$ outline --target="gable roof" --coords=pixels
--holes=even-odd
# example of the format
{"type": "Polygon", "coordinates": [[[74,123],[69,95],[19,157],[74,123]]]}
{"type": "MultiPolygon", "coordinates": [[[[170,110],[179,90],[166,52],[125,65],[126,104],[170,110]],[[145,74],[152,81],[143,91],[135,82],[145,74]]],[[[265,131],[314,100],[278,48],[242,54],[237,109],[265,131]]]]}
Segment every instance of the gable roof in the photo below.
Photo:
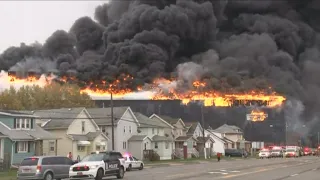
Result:
{"type": "Polygon", "coordinates": [[[238,134],[240,133],[241,135],[242,131],[239,127],[231,125],[223,124],[222,126],[218,127],[219,128],[212,130],[215,132],[223,133],[227,133],[228,135],[228,133],[232,134],[230,133],[238,134]]]}
{"type": "Polygon", "coordinates": [[[211,135],[217,139],[218,140],[224,143],[226,143],[226,140],[223,139],[218,136],[212,132],[211,131],[213,130],[204,130],[210,133],[210,135],[211,135]]]}
{"type": "Polygon", "coordinates": [[[196,128],[199,124],[199,122],[189,122],[184,124],[186,124],[186,127],[188,127],[187,135],[193,135],[196,129],[196,128]]]}
{"type": "MultiPolygon", "coordinates": [[[[211,140],[213,142],[215,142],[214,139],[213,139],[210,137],[204,137],[205,142],[208,142],[206,141],[211,140]]],[[[203,137],[197,137],[197,141],[198,141],[202,143],[203,143],[203,137]]]]}
{"type": "Polygon", "coordinates": [[[38,116],[40,119],[44,120],[48,120],[42,127],[45,129],[68,129],[68,128],[75,119],[77,119],[78,115],[82,112],[84,111],[88,116],[88,119],[92,121],[95,126],[97,126],[96,125],[92,119],[89,116],[85,108],[81,107],[79,108],[64,108],[58,109],[42,110],[38,110],[34,111],[34,114],[38,116]]]}
{"type": "Polygon", "coordinates": [[[138,121],[139,121],[140,127],[153,127],[166,128],[170,128],[170,126],[166,123],[165,123],[160,120],[154,119],[155,118],[150,118],[146,116],[141,113],[137,112],[134,112],[134,114],[138,121]]]}
{"type": "Polygon", "coordinates": [[[180,121],[184,127],[186,126],[182,119],[180,118],[173,118],[169,116],[163,115],[156,115],[167,122],[172,125],[174,125],[178,123],[180,121]]]}
{"type": "MultiPolygon", "coordinates": [[[[87,108],[87,110],[90,115],[94,120],[97,125],[111,125],[111,108],[109,107],[107,108],[87,108]]],[[[128,106],[124,107],[113,107],[113,113],[114,123],[117,124],[118,122],[124,114],[129,108],[128,106]]]]}
{"type": "MultiPolygon", "coordinates": [[[[100,135],[105,135],[101,132],[88,132],[87,134],[81,135],[75,134],[71,134],[67,135],[73,140],[78,141],[92,141],[97,137],[100,135]]],[[[106,139],[109,139],[105,136],[102,136],[106,139]]]]}
{"type": "Polygon", "coordinates": [[[37,118],[37,116],[33,115],[33,113],[31,112],[24,111],[26,112],[18,111],[4,110],[0,110],[0,115],[4,116],[17,117],[26,117],[33,118],[37,118]]]}
{"type": "Polygon", "coordinates": [[[130,136],[132,137],[127,140],[130,141],[142,141],[146,139],[146,138],[149,138],[151,140],[149,137],[146,136],[148,135],[132,135],[134,136],[130,136]]]}
{"type": "Polygon", "coordinates": [[[152,114],[149,118],[153,119],[154,118],[155,118],[161,121],[173,129],[174,129],[174,126],[166,121],[167,120],[162,119],[161,117],[156,114],[152,114]]]}
{"type": "Polygon", "coordinates": [[[44,130],[37,125],[35,123],[35,125],[34,129],[28,130],[20,130],[12,129],[7,126],[1,122],[0,123],[0,133],[8,137],[12,140],[40,140],[40,139],[44,140],[57,139],[55,136],[47,131],[44,130]]]}
{"type": "Polygon", "coordinates": [[[198,140],[196,139],[192,136],[180,136],[174,140],[177,141],[186,141],[192,138],[195,142],[196,141],[198,140]]]}

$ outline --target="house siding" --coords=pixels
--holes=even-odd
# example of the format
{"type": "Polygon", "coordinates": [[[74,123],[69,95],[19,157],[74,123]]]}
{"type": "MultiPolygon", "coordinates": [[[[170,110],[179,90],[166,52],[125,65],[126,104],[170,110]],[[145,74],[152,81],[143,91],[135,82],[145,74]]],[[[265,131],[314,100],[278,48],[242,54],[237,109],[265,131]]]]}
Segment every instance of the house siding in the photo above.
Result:
{"type": "Polygon", "coordinates": [[[214,134],[213,136],[210,132],[206,131],[205,132],[205,136],[209,136],[215,141],[213,145],[213,151],[217,153],[218,153],[218,152],[223,154],[224,156],[225,152],[225,146],[224,141],[222,141],[215,136],[222,137],[218,135],[222,135],[218,133],[212,133],[214,134]]]}
{"type": "Polygon", "coordinates": [[[4,138],[4,144],[3,142],[4,146],[4,154],[10,154],[11,156],[12,150],[12,141],[8,138],[4,138]]]}
{"type": "Polygon", "coordinates": [[[12,157],[12,164],[20,164],[23,159],[27,157],[34,156],[35,154],[34,142],[31,142],[30,145],[30,152],[24,153],[15,153],[16,143],[12,143],[14,148],[12,157]]]}
{"type": "MultiPolygon", "coordinates": [[[[117,137],[115,145],[116,149],[114,150],[124,153],[128,151],[128,138],[129,140],[132,136],[137,134],[137,129],[138,127],[136,122],[131,114],[129,110],[127,110],[123,115],[123,116],[119,121],[117,125],[116,131],[117,137]],[[123,148],[123,142],[126,142],[126,148],[123,148]],[[129,132],[129,127],[131,127],[131,132],[129,132]],[[125,133],[124,131],[125,128],[125,133]]],[[[107,132],[110,134],[111,136],[111,132],[107,132]]]]}
{"type": "MultiPolygon", "coordinates": [[[[66,135],[66,130],[50,130],[49,132],[53,134],[58,140],[57,141],[57,155],[66,156],[69,152],[73,152],[72,140],[66,135]]],[[[44,140],[43,143],[43,151],[44,155],[55,155],[55,152],[50,152],[49,148],[49,144],[50,140],[44,140]]]]}
{"type": "Polygon", "coordinates": [[[77,119],[76,119],[72,122],[68,128],[67,133],[68,134],[87,134],[89,132],[96,132],[96,128],[92,122],[86,114],[85,111],[82,111],[77,117],[77,119]],[[85,123],[85,130],[86,131],[82,132],[82,121],[86,122],[85,123]]]}
{"type": "Polygon", "coordinates": [[[5,116],[1,115],[3,116],[0,116],[0,122],[1,122],[8,126],[8,127],[13,129],[14,127],[14,117],[5,116]]]}
{"type": "Polygon", "coordinates": [[[186,136],[186,132],[185,128],[181,122],[180,119],[174,126],[176,127],[174,131],[174,136],[177,137],[182,136],[186,136]]]}
{"type": "Polygon", "coordinates": [[[156,142],[158,143],[158,147],[156,150],[155,146],[155,142],[153,142],[152,145],[152,149],[160,156],[160,160],[167,160],[171,159],[172,151],[172,146],[170,142],[169,143],[169,148],[167,149],[165,149],[165,142],[156,142]]]}

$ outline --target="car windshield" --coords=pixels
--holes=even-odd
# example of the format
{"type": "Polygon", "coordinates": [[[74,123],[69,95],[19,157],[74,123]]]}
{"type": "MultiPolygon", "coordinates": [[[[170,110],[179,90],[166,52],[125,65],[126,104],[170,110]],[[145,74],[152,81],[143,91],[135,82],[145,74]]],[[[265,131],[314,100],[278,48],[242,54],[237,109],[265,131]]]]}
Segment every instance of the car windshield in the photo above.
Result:
{"type": "Polygon", "coordinates": [[[295,150],[293,149],[287,149],[286,152],[295,152],[295,150]]]}
{"type": "Polygon", "coordinates": [[[81,162],[94,161],[101,161],[107,158],[108,155],[104,153],[100,153],[102,154],[91,154],[87,156],[84,157],[81,162]]]}

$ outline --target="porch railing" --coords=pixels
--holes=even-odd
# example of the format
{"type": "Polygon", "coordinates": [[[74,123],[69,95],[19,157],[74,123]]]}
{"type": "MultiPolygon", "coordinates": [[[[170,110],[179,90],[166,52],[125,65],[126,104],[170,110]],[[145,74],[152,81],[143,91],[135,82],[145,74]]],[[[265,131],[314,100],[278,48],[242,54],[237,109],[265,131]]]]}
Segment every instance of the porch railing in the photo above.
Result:
{"type": "Polygon", "coordinates": [[[198,157],[196,158],[200,157],[200,155],[199,150],[198,152],[195,148],[191,148],[193,149],[189,149],[191,150],[191,154],[196,157],[198,157]]]}

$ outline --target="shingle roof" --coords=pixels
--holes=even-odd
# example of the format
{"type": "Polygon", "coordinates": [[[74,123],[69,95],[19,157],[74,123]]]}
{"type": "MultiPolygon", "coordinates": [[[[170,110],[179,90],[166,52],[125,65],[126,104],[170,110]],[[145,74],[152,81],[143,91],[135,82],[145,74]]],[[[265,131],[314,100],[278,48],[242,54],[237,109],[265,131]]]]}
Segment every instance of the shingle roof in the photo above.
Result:
{"type": "Polygon", "coordinates": [[[225,125],[223,125],[218,128],[213,130],[214,132],[225,133],[242,133],[240,128],[236,126],[224,124],[225,125]]]}
{"type": "Polygon", "coordinates": [[[187,132],[187,135],[193,135],[195,131],[198,124],[198,122],[187,122],[189,123],[185,123],[188,128],[189,128],[187,132]]]}
{"type": "Polygon", "coordinates": [[[100,132],[90,132],[84,135],[70,134],[69,135],[73,140],[78,141],[92,141],[98,136],[102,133],[100,132]]]}
{"type": "Polygon", "coordinates": [[[174,140],[177,141],[186,141],[191,138],[193,138],[193,136],[179,136],[179,137],[174,140]]]}
{"type": "Polygon", "coordinates": [[[176,124],[180,119],[181,118],[173,118],[169,116],[162,115],[158,115],[159,117],[167,122],[172,125],[176,124]]]}
{"type": "Polygon", "coordinates": [[[133,135],[132,137],[127,140],[129,141],[142,141],[148,136],[144,135],[133,135]]]}
{"type": "Polygon", "coordinates": [[[34,126],[36,127],[32,130],[12,130],[5,125],[1,122],[0,123],[0,132],[8,137],[13,140],[29,140],[44,139],[42,140],[49,139],[57,139],[52,134],[44,130],[37,125],[34,126]]]}
{"type": "MultiPolygon", "coordinates": [[[[206,142],[211,139],[214,143],[214,140],[210,137],[205,137],[204,140],[205,138],[205,142],[206,142]]],[[[197,141],[202,142],[203,142],[203,137],[197,137],[197,141]]]]}
{"type": "Polygon", "coordinates": [[[45,120],[50,120],[42,127],[45,129],[59,129],[64,128],[62,129],[67,129],[70,125],[85,108],[63,108],[59,109],[41,110],[36,110],[34,111],[34,115],[41,117],[39,118],[45,120]]]}
{"type": "Polygon", "coordinates": [[[154,135],[152,138],[152,140],[156,142],[163,141],[171,141],[173,140],[169,138],[164,136],[154,135]]]}
{"type": "MultiPolygon", "coordinates": [[[[109,107],[107,108],[87,108],[87,111],[92,118],[93,118],[97,125],[111,125],[111,108],[109,107]]],[[[116,124],[118,121],[123,115],[129,107],[113,107],[113,111],[114,123],[116,124]]]]}
{"type": "Polygon", "coordinates": [[[140,125],[140,127],[159,127],[168,128],[169,126],[160,120],[155,119],[151,118],[148,117],[138,112],[134,112],[134,114],[136,117],[140,125]]]}

